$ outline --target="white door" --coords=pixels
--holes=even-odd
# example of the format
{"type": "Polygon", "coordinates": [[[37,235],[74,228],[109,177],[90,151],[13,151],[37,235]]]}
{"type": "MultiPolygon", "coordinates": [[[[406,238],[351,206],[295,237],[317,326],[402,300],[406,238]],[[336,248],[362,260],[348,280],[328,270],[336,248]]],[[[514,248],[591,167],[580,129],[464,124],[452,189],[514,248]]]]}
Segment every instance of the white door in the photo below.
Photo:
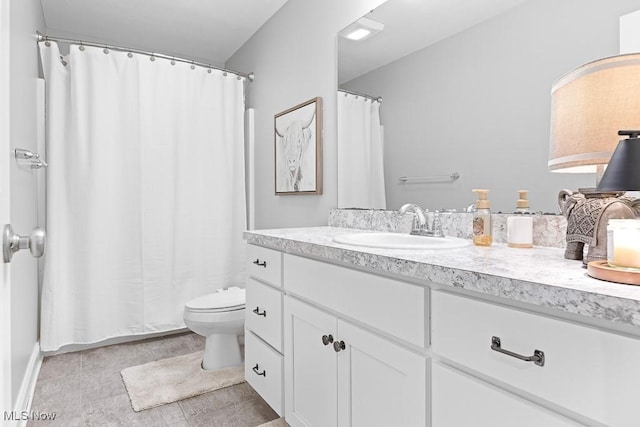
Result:
{"type": "Polygon", "coordinates": [[[293,427],[329,427],[337,425],[337,356],[332,343],[336,336],[336,318],[290,297],[285,296],[284,304],[285,398],[286,421],[293,427]]]}
{"type": "Polygon", "coordinates": [[[342,320],[338,320],[338,339],[344,343],[345,350],[338,354],[338,427],[371,427],[400,426],[413,427],[426,426],[428,418],[427,368],[428,360],[425,356],[410,351],[342,320]]]}
{"type": "MultiPolygon", "coordinates": [[[[10,168],[9,119],[9,2],[0,0],[0,228],[9,223],[10,213],[9,172],[10,168]]],[[[0,259],[0,403],[0,412],[12,410],[10,341],[11,343],[10,328],[10,264],[5,264],[0,259]]]]}

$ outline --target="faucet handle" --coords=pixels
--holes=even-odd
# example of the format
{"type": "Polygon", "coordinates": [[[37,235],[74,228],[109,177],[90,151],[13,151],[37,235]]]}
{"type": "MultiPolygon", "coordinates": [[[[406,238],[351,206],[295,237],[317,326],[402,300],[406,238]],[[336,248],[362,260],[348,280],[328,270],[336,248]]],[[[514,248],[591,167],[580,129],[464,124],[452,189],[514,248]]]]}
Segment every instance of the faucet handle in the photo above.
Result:
{"type": "Polygon", "coordinates": [[[443,230],[442,231],[441,211],[435,211],[433,217],[432,225],[431,227],[432,235],[435,237],[444,237],[443,230]]]}

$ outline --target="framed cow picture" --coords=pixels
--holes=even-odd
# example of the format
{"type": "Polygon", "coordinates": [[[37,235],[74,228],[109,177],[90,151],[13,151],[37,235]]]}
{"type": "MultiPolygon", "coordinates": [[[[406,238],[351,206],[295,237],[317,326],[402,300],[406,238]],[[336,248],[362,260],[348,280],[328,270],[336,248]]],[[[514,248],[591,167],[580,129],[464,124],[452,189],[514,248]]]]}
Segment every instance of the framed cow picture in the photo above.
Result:
{"type": "Polygon", "coordinates": [[[317,97],[293,107],[274,116],[275,166],[275,195],[322,195],[322,98],[317,97]]]}

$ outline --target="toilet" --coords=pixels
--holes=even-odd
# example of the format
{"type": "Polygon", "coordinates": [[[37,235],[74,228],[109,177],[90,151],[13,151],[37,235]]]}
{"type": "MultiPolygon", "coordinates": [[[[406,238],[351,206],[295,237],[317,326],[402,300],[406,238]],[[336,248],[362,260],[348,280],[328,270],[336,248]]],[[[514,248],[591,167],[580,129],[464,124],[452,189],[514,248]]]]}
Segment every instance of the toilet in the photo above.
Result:
{"type": "Polygon", "coordinates": [[[227,289],[221,290],[192,299],[185,304],[184,314],[183,318],[186,325],[190,330],[206,338],[202,367],[206,370],[214,370],[243,364],[238,338],[244,334],[245,303],[245,289],[237,287],[230,287],[227,289]]]}

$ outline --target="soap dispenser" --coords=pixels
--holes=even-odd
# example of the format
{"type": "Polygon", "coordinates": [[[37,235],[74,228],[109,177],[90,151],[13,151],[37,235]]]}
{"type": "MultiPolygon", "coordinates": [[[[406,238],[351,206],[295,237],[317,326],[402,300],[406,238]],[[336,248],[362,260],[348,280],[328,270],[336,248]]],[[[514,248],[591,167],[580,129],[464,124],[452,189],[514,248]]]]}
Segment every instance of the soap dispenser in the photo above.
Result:
{"type": "Polygon", "coordinates": [[[516,207],[515,212],[521,214],[527,214],[531,211],[529,209],[528,190],[518,190],[518,194],[519,196],[517,201],[516,202],[516,207]]]}
{"type": "Polygon", "coordinates": [[[480,246],[490,246],[492,243],[492,229],[490,205],[488,198],[488,194],[489,190],[485,189],[473,189],[472,191],[478,193],[478,199],[475,205],[476,208],[473,214],[473,244],[480,246]]]}
{"type": "Polygon", "coordinates": [[[529,213],[529,201],[527,197],[528,190],[518,190],[519,197],[516,203],[516,208],[515,213],[521,215],[511,216],[507,218],[507,246],[515,248],[532,248],[533,232],[533,220],[529,213]]]}

